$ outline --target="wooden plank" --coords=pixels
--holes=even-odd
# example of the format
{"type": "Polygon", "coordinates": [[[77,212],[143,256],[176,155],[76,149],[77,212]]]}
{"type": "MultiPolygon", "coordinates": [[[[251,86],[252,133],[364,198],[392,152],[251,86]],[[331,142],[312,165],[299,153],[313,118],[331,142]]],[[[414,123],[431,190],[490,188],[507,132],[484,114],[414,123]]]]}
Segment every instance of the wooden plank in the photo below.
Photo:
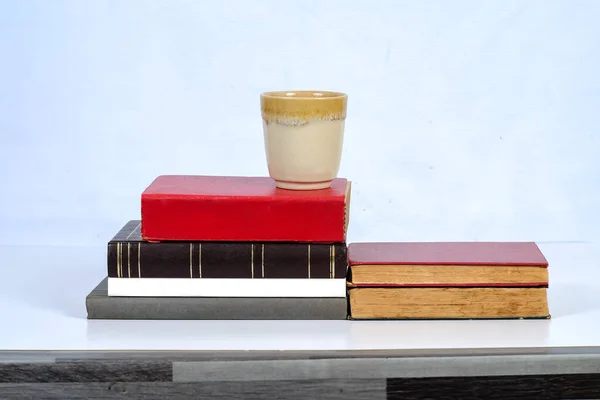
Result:
{"type": "Polygon", "coordinates": [[[359,379],[443,377],[450,376],[485,376],[553,374],[600,373],[600,357],[596,355],[559,355],[553,356],[533,355],[531,356],[486,356],[464,357],[431,357],[363,358],[308,360],[268,360],[230,361],[204,361],[174,362],[173,369],[173,380],[185,382],[219,380],[226,381],[304,379],[337,379],[350,378],[359,379]]]}
{"type": "Polygon", "coordinates": [[[119,382],[142,381],[148,382],[165,381],[172,381],[172,362],[164,361],[105,361],[101,362],[94,361],[88,362],[34,363],[6,363],[0,364],[0,383],[27,383],[68,382],[104,382],[108,381],[119,382]]]}
{"type": "Polygon", "coordinates": [[[331,400],[337,399],[350,400],[361,399],[384,400],[386,396],[386,380],[306,380],[287,382],[212,382],[196,383],[168,383],[164,382],[146,383],[142,382],[96,383],[0,384],[0,399],[18,400],[31,398],[49,400],[78,399],[96,399],[100,400],[127,399],[161,400],[166,399],[215,399],[220,400],[274,399],[304,400],[308,399],[331,400]]]}
{"type": "Polygon", "coordinates": [[[459,399],[466,400],[475,399],[498,400],[503,399],[535,400],[600,399],[600,374],[565,374],[563,375],[512,376],[480,377],[475,378],[461,377],[410,379],[389,379],[387,386],[387,400],[422,399],[459,399]]]}

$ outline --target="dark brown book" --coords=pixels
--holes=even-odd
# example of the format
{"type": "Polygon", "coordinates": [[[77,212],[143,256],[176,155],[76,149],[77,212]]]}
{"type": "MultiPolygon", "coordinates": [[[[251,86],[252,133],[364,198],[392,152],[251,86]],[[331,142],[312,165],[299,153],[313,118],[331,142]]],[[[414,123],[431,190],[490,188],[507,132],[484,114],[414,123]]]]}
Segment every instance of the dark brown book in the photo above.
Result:
{"type": "Polygon", "coordinates": [[[349,285],[354,287],[392,287],[396,286],[447,287],[548,287],[548,262],[536,244],[532,242],[385,242],[383,243],[353,243],[348,246],[349,285]]]}
{"type": "Polygon", "coordinates": [[[131,220],[108,243],[108,276],[112,278],[322,278],[345,279],[347,264],[347,248],[345,243],[323,244],[272,242],[217,242],[175,241],[152,243],[142,240],[141,233],[141,220],[131,220]]]}

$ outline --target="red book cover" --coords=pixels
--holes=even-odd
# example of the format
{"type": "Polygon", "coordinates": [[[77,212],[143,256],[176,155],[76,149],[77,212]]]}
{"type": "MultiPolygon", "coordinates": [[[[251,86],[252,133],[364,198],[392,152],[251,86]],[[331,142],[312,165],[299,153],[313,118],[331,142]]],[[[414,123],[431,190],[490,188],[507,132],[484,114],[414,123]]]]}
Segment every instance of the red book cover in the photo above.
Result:
{"type": "Polygon", "coordinates": [[[270,177],[241,177],[174,175],[165,175],[157,177],[141,195],[142,225],[142,239],[149,241],[280,241],[326,243],[345,242],[347,230],[351,183],[343,178],[334,179],[330,188],[310,191],[287,190],[278,188],[270,177]]]}
{"type": "Polygon", "coordinates": [[[486,266],[529,266],[548,267],[548,262],[535,242],[381,242],[379,243],[352,243],[348,245],[348,261],[350,266],[355,265],[463,265],[486,266]]]}
{"type": "Polygon", "coordinates": [[[352,243],[348,245],[349,283],[355,287],[548,287],[548,262],[536,244],[532,242],[408,242],[401,243],[352,243]]]}

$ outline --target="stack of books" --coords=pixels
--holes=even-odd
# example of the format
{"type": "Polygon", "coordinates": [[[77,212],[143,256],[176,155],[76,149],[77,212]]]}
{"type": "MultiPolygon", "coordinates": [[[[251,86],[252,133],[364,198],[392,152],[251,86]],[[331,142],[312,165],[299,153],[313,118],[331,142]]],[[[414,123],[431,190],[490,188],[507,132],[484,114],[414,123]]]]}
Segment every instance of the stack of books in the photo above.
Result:
{"type": "Polygon", "coordinates": [[[346,243],[349,215],[351,183],[344,178],[336,178],[328,189],[301,191],[279,189],[269,177],[175,176],[158,176],[141,195],[141,219],[127,221],[107,244],[107,277],[85,298],[89,319],[296,319],[463,319],[550,318],[547,297],[548,280],[548,261],[534,242],[462,242],[346,243]]]}
{"type": "Polygon", "coordinates": [[[510,243],[512,242],[404,243],[351,243],[348,248],[349,319],[482,319],[505,318],[550,318],[547,297],[548,279],[548,263],[536,244],[527,242],[510,243]]]}
{"type": "Polygon", "coordinates": [[[108,243],[107,277],[86,298],[89,319],[347,319],[347,290],[346,283],[347,257],[346,234],[348,226],[351,182],[338,177],[327,190],[296,191],[277,188],[273,180],[267,177],[231,177],[166,175],[158,177],[141,195],[141,220],[129,220],[108,243]]]}

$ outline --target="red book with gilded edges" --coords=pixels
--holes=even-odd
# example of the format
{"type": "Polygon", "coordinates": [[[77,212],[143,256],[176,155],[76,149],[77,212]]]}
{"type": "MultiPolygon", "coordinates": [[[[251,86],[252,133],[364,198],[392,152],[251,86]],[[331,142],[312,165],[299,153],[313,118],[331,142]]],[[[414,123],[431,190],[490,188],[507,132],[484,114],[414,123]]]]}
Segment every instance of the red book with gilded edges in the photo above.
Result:
{"type": "Polygon", "coordinates": [[[378,243],[351,243],[347,249],[350,281],[355,287],[392,287],[396,286],[435,287],[548,287],[548,262],[535,242],[382,242],[378,243]]]}
{"type": "Polygon", "coordinates": [[[142,239],[149,241],[264,241],[328,243],[345,242],[348,222],[348,213],[350,197],[350,182],[342,178],[335,179],[330,188],[310,191],[296,191],[277,188],[273,180],[267,177],[256,177],[173,175],[165,175],[157,177],[141,195],[142,225],[142,239]]]}

